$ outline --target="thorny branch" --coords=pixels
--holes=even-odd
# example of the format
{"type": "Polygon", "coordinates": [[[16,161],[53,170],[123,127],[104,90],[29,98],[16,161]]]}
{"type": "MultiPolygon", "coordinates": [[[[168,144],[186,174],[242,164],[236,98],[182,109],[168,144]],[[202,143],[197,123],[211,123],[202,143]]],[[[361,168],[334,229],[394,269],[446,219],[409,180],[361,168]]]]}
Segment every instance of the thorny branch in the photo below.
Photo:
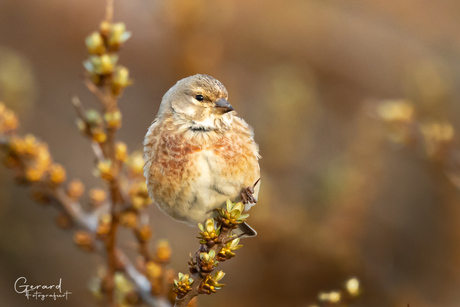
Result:
{"type": "MultiPolygon", "coordinates": [[[[101,103],[103,118],[94,110],[86,111],[77,96],[71,100],[79,119],[78,124],[81,132],[91,140],[91,147],[97,159],[97,175],[107,182],[109,196],[107,200],[104,191],[94,189],[90,191],[91,202],[94,207],[91,211],[84,210],[79,200],[84,191],[84,185],[77,179],[64,186],[66,175],[65,169],[52,161],[47,145],[31,135],[23,137],[15,135],[19,123],[14,113],[0,103],[0,147],[6,151],[5,164],[15,170],[18,182],[31,185],[36,201],[54,204],[62,212],[57,221],[61,227],[67,228],[75,224],[80,230],[75,233],[74,240],[85,251],[94,251],[107,255],[107,271],[101,282],[100,290],[105,296],[110,305],[119,304],[115,300],[115,275],[124,272],[131,280],[135,288],[135,296],[129,296],[132,304],[142,303],[161,307],[171,306],[166,297],[166,293],[157,291],[154,295],[151,291],[160,288],[151,282],[159,280],[164,281],[164,266],[169,260],[169,252],[163,252],[162,256],[152,257],[148,245],[151,235],[145,210],[150,201],[148,197],[142,172],[142,157],[134,153],[128,157],[126,145],[116,141],[116,133],[121,125],[121,114],[117,106],[118,98],[122,95],[124,88],[131,84],[128,70],[122,66],[117,65],[118,53],[121,46],[130,36],[123,23],[112,23],[113,15],[113,0],[107,0],[106,20],[102,22],[99,31],[93,33],[85,40],[90,56],[85,63],[86,73],[85,84],[101,103]],[[144,261],[136,268],[122,251],[117,248],[117,233],[120,226],[130,228],[138,242],[138,247],[144,261]],[[148,264],[163,268],[160,277],[149,278],[148,264]],[[129,166],[126,171],[125,165],[129,166]]],[[[162,250],[169,250],[169,246],[163,246],[162,250]]]]}
{"type": "MultiPolygon", "coordinates": [[[[62,185],[57,186],[52,186],[48,187],[42,191],[44,197],[58,205],[58,208],[68,216],[82,229],[95,236],[98,229],[99,217],[107,210],[109,203],[103,204],[99,209],[91,213],[84,211],[80,203],[71,198],[62,185]]],[[[114,255],[114,259],[117,269],[126,273],[132,281],[137,289],[137,293],[141,296],[143,301],[151,306],[155,306],[162,307],[171,306],[168,301],[163,298],[156,298],[151,293],[151,283],[129,260],[127,256],[120,250],[115,250],[114,255]]],[[[14,133],[10,135],[2,135],[0,138],[0,145],[12,147],[17,137],[14,133]]],[[[105,248],[100,244],[96,244],[95,251],[103,253],[105,248]]],[[[25,165],[28,162],[23,160],[21,164],[25,165]]]]}
{"type": "Polygon", "coordinates": [[[179,280],[174,282],[174,290],[177,294],[175,303],[175,307],[185,307],[195,297],[200,294],[210,294],[215,292],[225,285],[218,282],[225,276],[225,272],[219,271],[211,275],[218,263],[225,261],[235,256],[234,251],[242,247],[239,243],[239,235],[232,235],[232,231],[247,219],[248,214],[242,214],[244,209],[243,203],[233,203],[228,200],[225,208],[217,209],[217,220],[212,219],[208,219],[204,225],[199,224],[200,231],[200,247],[191,258],[189,262],[189,269],[192,276],[185,275],[179,272],[179,280]]]}
{"type": "Polygon", "coordinates": [[[224,246],[224,240],[231,234],[231,229],[223,229],[219,236],[218,243],[213,247],[209,250],[203,245],[197,250],[193,256],[193,261],[198,264],[196,266],[198,271],[192,275],[194,282],[190,291],[184,297],[180,298],[176,298],[175,307],[183,307],[187,306],[190,301],[195,297],[200,294],[200,288],[203,282],[209,274],[203,274],[202,269],[199,264],[201,262],[200,255],[203,251],[208,253],[212,251],[217,254],[224,246]]]}

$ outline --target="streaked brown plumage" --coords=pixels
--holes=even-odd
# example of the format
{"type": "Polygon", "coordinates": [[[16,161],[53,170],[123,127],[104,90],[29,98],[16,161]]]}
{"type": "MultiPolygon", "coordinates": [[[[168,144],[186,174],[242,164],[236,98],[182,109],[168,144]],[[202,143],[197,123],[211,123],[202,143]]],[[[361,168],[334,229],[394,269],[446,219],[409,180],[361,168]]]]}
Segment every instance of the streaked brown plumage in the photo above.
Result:
{"type": "MultiPolygon", "coordinates": [[[[150,196],[162,211],[176,219],[191,224],[202,222],[213,215],[213,209],[223,206],[226,200],[240,201],[242,190],[254,184],[260,178],[258,147],[253,138],[253,131],[244,120],[236,116],[231,105],[227,102],[228,94],[224,86],[218,80],[206,75],[195,75],[178,81],[164,96],[157,117],[150,127],[144,141],[144,174],[146,178],[150,196]]],[[[255,188],[254,197],[258,197],[259,183],[255,188]]],[[[246,204],[247,209],[255,204],[246,204]]]]}

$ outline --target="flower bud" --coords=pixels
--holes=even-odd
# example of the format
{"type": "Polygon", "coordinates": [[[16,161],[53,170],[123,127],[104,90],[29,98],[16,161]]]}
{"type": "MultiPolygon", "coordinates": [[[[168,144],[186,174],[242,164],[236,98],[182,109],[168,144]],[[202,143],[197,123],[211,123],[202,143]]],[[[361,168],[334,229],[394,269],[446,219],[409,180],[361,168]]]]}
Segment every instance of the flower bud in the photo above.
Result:
{"type": "Polygon", "coordinates": [[[131,37],[131,33],[126,31],[126,27],[124,23],[117,23],[111,25],[110,31],[108,39],[108,43],[111,47],[117,48],[131,37]]]}
{"type": "Polygon", "coordinates": [[[122,161],[123,162],[127,160],[127,146],[125,143],[121,142],[117,142],[115,146],[115,157],[118,161],[122,161]]]}
{"type": "Polygon", "coordinates": [[[34,182],[40,181],[42,178],[44,174],[44,170],[37,168],[27,168],[25,172],[25,176],[27,181],[34,182]]]}
{"type": "Polygon", "coordinates": [[[93,244],[95,243],[91,234],[85,231],[76,231],[74,235],[74,241],[82,250],[87,251],[92,251],[94,248],[93,244]]]}
{"type": "Polygon", "coordinates": [[[97,166],[96,170],[94,174],[97,176],[102,178],[103,179],[109,181],[114,179],[115,173],[112,167],[112,165],[111,161],[102,161],[97,164],[97,166]]]}
{"type": "Polygon", "coordinates": [[[160,240],[157,245],[156,250],[156,258],[158,262],[163,263],[169,262],[171,255],[171,250],[169,242],[166,240],[160,240]]]}
{"type": "Polygon", "coordinates": [[[113,73],[116,63],[118,60],[118,56],[114,55],[102,54],[101,56],[93,55],[89,57],[89,60],[85,61],[84,64],[85,67],[90,74],[90,75],[97,74],[101,75],[113,73]]]}
{"type": "Polygon", "coordinates": [[[121,126],[122,115],[120,111],[118,110],[113,112],[104,114],[104,118],[106,122],[108,127],[113,128],[120,128],[121,126]]]}
{"type": "Polygon", "coordinates": [[[105,52],[105,48],[103,39],[99,32],[93,32],[92,34],[87,37],[85,41],[87,48],[87,49],[90,54],[94,54],[99,55],[105,52]]]}
{"type": "Polygon", "coordinates": [[[111,26],[111,24],[107,21],[102,21],[100,25],[100,33],[104,36],[108,36],[110,32],[111,26]]]}
{"type": "Polygon", "coordinates": [[[123,89],[131,84],[132,84],[132,80],[129,77],[129,70],[126,68],[122,66],[117,66],[113,77],[112,84],[111,89],[112,87],[112,92],[116,95],[120,95],[123,89]]]}
{"type": "Polygon", "coordinates": [[[136,227],[137,223],[137,215],[133,212],[123,212],[120,216],[120,224],[124,227],[132,229],[136,227]]]}
{"type": "Polygon", "coordinates": [[[97,207],[103,204],[106,198],[106,193],[103,189],[99,188],[94,188],[89,191],[90,200],[93,206],[97,207]]]}
{"type": "Polygon", "coordinates": [[[67,194],[70,198],[74,200],[78,200],[82,195],[84,192],[84,186],[82,182],[80,180],[76,179],[70,182],[67,187],[67,194]]]}
{"type": "Polygon", "coordinates": [[[52,164],[50,168],[50,172],[49,173],[51,182],[55,184],[61,184],[66,178],[66,172],[62,165],[58,164],[52,164]]]}

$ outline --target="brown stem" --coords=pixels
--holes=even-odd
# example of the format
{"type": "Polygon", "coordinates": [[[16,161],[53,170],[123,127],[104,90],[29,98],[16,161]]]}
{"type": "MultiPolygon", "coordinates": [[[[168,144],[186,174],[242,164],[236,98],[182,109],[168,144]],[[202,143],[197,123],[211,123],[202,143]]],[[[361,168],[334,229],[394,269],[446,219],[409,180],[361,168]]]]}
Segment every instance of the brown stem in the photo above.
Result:
{"type": "Polygon", "coordinates": [[[139,252],[142,256],[143,257],[145,262],[147,262],[151,260],[152,258],[149,251],[148,245],[148,241],[143,238],[142,237],[141,233],[139,228],[135,228],[133,231],[138,242],[138,246],[139,252]]]}
{"type": "Polygon", "coordinates": [[[112,202],[111,215],[112,215],[110,231],[109,231],[106,242],[106,247],[108,267],[108,271],[106,276],[107,280],[107,295],[109,303],[112,303],[114,298],[113,296],[114,286],[114,275],[117,269],[116,243],[117,232],[118,226],[118,217],[115,210],[115,205],[114,195],[112,191],[112,202]]]}
{"type": "Polygon", "coordinates": [[[113,19],[114,4],[114,0],[107,0],[106,11],[106,15],[105,19],[106,21],[111,23],[113,19]]]}
{"type": "MultiPolygon", "coordinates": [[[[86,129],[85,133],[90,137],[92,138],[93,137],[88,120],[86,114],[86,112],[79,99],[77,96],[73,96],[75,97],[72,97],[72,103],[79,118],[85,123],[86,129]]],[[[94,141],[93,140],[91,145],[94,153],[99,162],[101,162],[105,160],[103,148],[102,148],[100,143],[94,141]]]]}
{"type": "Polygon", "coordinates": [[[106,98],[104,95],[97,86],[92,83],[89,79],[85,79],[84,82],[87,87],[98,99],[103,105],[106,105],[107,103],[106,98]]]}
{"type": "Polygon", "coordinates": [[[77,224],[91,232],[95,232],[97,230],[98,220],[96,216],[92,216],[84,212],[80,204],[74,201],[68,197],[63,189],[59,187],[60,188],[53,189],[50,194],[62,207],[63,209],[77,224]]]}

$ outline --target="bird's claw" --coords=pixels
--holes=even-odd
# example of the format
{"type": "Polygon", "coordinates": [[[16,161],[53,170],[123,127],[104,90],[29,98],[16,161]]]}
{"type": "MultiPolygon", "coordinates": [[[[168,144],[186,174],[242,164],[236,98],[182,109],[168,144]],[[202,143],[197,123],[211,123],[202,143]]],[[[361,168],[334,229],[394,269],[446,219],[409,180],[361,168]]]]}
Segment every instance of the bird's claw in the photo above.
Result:
{"type": "Polygon", "coordinates": [[[252,187],[246,187],[248,188],[243,188],[243,190],[241,194],[241,197],[244,204],[252,203],[256,203],[257,201],[257,199],[253,196],[254,192],[254,188],[252,187]]]}

